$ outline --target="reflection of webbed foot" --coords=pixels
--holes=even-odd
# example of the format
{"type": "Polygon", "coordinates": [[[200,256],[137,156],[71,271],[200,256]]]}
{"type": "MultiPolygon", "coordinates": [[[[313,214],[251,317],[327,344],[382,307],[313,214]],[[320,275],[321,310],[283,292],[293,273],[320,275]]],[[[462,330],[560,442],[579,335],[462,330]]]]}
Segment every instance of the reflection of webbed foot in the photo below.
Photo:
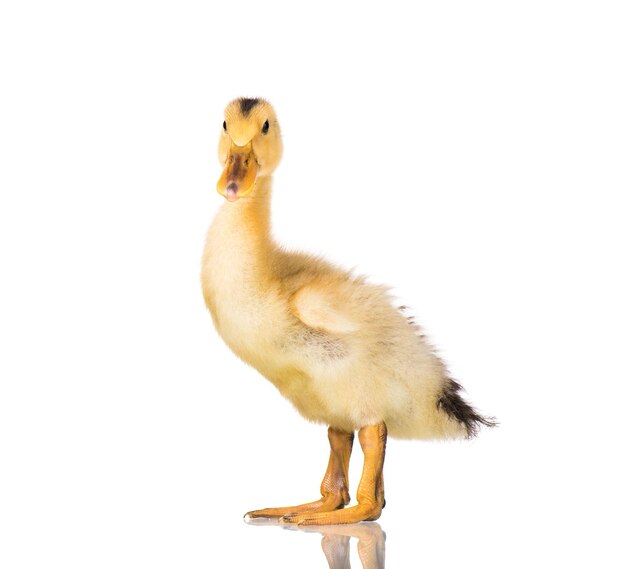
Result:
{"type": "Polygon", "coordinates": [[[326,557],[330,569],[350,569],[350,547],[349,549],[350,536],[337,535],[324,533],[321,543],[322,549],[326,557]]]}
{"type": "Polygon", "coordinates": [[[348,525],[336,525],[322,526],[284,525],[285,528],[297,531],[320,533],[324,536],[322,540],[322,548],[331,569],[349,569],[349,538],[354,537],[358,539],[357,548],[363,569],[385,569],[385,545],[386,535],[378,523],[372,522],[365,522],[360,524],[348,525]]]}
{"type": "Polygon", "coordinates": [[[248,520],[249,525],[278,526],[287,530],[322,534],[321,545],[330,569],[350,569],[350,537],[358,538],[357,548],[363,569],[385,569],[385,546],[386,534],[377,522],[365,522],[357,524],[335,525],[307,525],[285,524],[276,519],[259,517],[248,520]]]}

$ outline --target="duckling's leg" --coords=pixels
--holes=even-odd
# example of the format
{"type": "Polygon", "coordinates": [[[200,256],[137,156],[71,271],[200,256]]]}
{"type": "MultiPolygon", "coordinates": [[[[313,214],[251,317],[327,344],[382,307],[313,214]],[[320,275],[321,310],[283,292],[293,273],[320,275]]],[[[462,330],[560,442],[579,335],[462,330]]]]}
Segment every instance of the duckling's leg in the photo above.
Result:
{"type": "Polygon", "coordinates": [[[320,490],[323,497],[316,501],[296,506],[264,509],[249,512],[244,516],[248,518],[276,518],[291,514],[318,512],[327,512],[342,508],[350,501],[348,490],[348,469],[354,438],[354,434],[329,427],[328,436],[331,448],[329,463],[320,490]]]}
{"type": "Polygon", "coordinates": [[[378,519],[384,505],[383,465],[384,461],[387,433],[384,422],[373,426],[363,427],[359,432],[359,440],[364,453],[364,463],[362,476],[357,492],[358,505],[341,510],[310,513],[306,512],[282,516],[282,520],[289,523],[309,525],[344,524],[378,519]]]}

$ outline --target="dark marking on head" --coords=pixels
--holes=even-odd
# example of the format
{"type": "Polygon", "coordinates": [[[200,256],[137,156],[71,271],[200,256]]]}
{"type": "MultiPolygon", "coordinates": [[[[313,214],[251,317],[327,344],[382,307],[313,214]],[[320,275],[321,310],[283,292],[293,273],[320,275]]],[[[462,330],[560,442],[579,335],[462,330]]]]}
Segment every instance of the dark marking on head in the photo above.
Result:
{"type": "Polygon", "coordinates": [[[459,392],[463,389],[459,383],[450,378],[446,378],[441,395],[437,403],[438,408],[446,412],[450,418],[457,421],[466,427],[468,439],[476,436],[481,426],[494,427],[498,425],[497,421],[492,417],[485,417],[481,415],[469,404],[462,398],[459,392]]]}
{"type": "Polygon", "coordinates": [[[243,116],[247,117],[250,112],[255,106],[261,102],[261,99],[257,98],[240,98],[239,100],[240,110],[243,116]]]}

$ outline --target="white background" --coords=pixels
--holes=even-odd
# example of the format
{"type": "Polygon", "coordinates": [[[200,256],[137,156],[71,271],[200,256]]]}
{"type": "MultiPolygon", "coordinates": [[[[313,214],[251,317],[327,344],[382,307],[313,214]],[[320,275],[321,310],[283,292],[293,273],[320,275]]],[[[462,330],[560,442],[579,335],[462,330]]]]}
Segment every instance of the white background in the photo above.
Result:
{"type": "MultiPolygon", "coordinates": [[[[319,253],[390,285],[413,310],[474,403],[502,423],[472,442],[436,443],[390,441],[385,473],[387,506],[379,522],[387,535],[387,567],[624,567],[624,320],[624,208],[626,139],[625,18],[619,2],[276,3],[272,2],[21,2],[3,2],[0,12],[0,255],[0,566],[5,567],[326,567],[317,536],[245,525],[241,516],[249,509],[316,499],[328,456],[324,427],[305,422],[266,380],[234,358],[214,331],[200,295],[199,266],[205,231],[223,200],[214,190],[219,173],[215,150],[225,104],[236,96],[264,96],[275,105],[283,131],[286,153],[274,179],[274,235],[282,244],[319,253]]],[[[358,446],[350,476],[354,495],[360,468],[358,446]]]]}

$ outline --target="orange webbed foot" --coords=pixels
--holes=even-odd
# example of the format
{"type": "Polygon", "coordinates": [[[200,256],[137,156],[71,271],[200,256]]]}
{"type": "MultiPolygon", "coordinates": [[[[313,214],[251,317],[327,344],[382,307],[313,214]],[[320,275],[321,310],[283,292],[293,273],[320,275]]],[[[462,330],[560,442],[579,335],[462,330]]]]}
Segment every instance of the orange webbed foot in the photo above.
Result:
{"type": "Polygon", "coordinates": [[[340,510],[324,512],[306,512],[294,514],[288,514],[281,517],[280,521],[284,523],[293,523],[299,525],[324,525],[347,524],[352,524],[364,521],[374,521],[380,517],[382,510],[382,505],[374,504],[359,504],[352,507],[340,510]]]}
{"type": "Polygon", "coordinates": [[[316,501],[295,506],[272,508],[268,508],[251,511],[245,514],[244,519],[267,518],[281,518],[291,515],[307,515],[330,512],[343,508],[346,503],[340,496],[328,496],[316,501]]]}
{"type": "Polygon", "coordinates": [[[364,453],[364,461],[363,472],[357,493],[357,505],[349,508],[326,512],[303,512],[286,514],[280,518],[280,522],[302,525],[321,525],[352,524],[364,521],[372,521],[378,519],[385,504],[383,476],[382,472],[384,459],[387,433],[385,423],[378,424],[361,428],[359,432],[359,440],[364,453]]]}
{"type": "Polygon", "coordinates": [[[354,439],[354,434],[329,427],[328,434],[331,450],[328,467],[320,488],[322,496],[319,500],[295,506],[261,509],[248,512],[244,517],[245,520],[260,518],[278,519],[288,515],[312,514],[325,513],[341,509],[351,501],[348,490],[348,467],[354,439]]]}

